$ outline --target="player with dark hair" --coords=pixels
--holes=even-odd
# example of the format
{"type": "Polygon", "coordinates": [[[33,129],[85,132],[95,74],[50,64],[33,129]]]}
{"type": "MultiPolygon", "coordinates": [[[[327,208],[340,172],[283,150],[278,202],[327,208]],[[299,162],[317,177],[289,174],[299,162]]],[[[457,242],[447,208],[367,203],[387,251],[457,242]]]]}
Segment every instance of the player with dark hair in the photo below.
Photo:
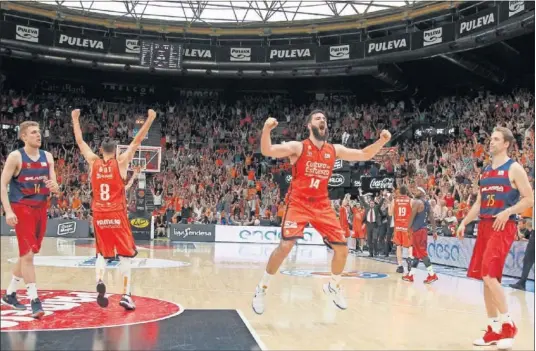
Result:
{"type": "Polygon", "coordinates": [[[50,192],[60,192],[56,179],[53,156],[48,152],[40,149],[41,145],[41,134],[38,122],[27,121],[20,124],[20,138],[24,143],[24,147],[14,151],[9,154],[1,175],[1,201],[6,213],[6,223],[15,228],[19,251],[19,257],[13,268],[12,279],[1,302],[19,310],[25,310],[25,306],[20,304],[16,296],[17,285],[23,279],[26,285],[27,293],[31,303],[32,317],[39,318],[43,316],[44,312],[37,291],[35,270],[33,259],[35,254],[39,253],[46,229],[47,221],[47,203],[50,192]]]}
{"type": "Polygon", "coordinates": [[[480,179],[480,189],[476,201],[467,215],[462,221],[457,230],[457,236],[462,240],[465,230],[465,226],[479,217],[478,234],[469,266],[467,272],[468,277],[484,280],[484,300],[489,320],[486,332],[483,337],[474,341],[474,345],[485,346],[496,344],[499,349],[509,349],[513,346],[513,342],[518,330],[509,314],[507,301],[501,283],[504,264],[517,233],[516,215],[521,213],[534,204],[534,195],[527,174],[521,165],[508,157],[508,150],[515,141],[513,134],[509,129],[502,127],[496,127],[492,133],[489,148],[492,159],[492,163],[483,169],[480,179]]]}
{"type": "Polygon", "coordinates": [[[434,216],[430,204],[426,198],[426,192],[423,188],[418,187],[413,201],[411,205],[411,215],[408,226],[411,245],[411,249],[407,261],[408,269],[408,273],[402,277],[404,281],[414,282],[412,268],[416,268],[421,260],[428,271],[428,275],[424,282],[426,284],[430,284],[438,280],[437,276],[434,272],[430,259],[427,252],[428,224],[432,224],[432,232],[435,241],[437,239],[436,224],[434,216]]]}
{"type": "Polygon", "coordinates": [[[131,274],[132,258],[137,255],[136,246],[132,234],[127,214],[125,184],[128,166],[133,158],[136,151],[147,134],[157,114],[152,110],[148,110],[148,118],[124,153],[116,156],[117,143],[109,137],[102,141],[101,148],[102,158],[96,155],[84,141],[79,121],[80,110],[72,110],[72,119],[75,138],[82,154],[89,164],[91,175],[91,183],[93,194],[92,209],[97,251],[96,272],[97,290],[98,294],[97,303],[102,307],[108,307],[108,300],[105,295],[106,287],[103,280],[106,263],[105,259],[113,259],[117,253],[120,258],[120,268],[123,278],[123,295],[119,303],[127,310],[135,310],[135,305],[131,297],[131,274]]]}
{"type": "Polygon", "coordinates": [[[320,110],[314,110],[308,116],[306,121],[309,132],[309,138],[301,142],[293,141],[273,146],[270,133],[278,124],[277,120],[270,117],[265,122],[261,138],[261,151],[264,156],[276,158],[289,158],[293,168],[293,177],[287,195],[288,201],[282,224],[280,245],[272,252],[263,276],[256,289],[252,304],[253,310],[258,314],[262,314],[264,310],[264,297],[270,280],[277,271],[294,246],[297,239],[303,238],[305,226],[309,223],[321,234],[326,244],[333,249],[334,254],[331,266],[331,281],[323,287],[326,294],[330,295],[335,305],[342,309],[347,309],[347,303],[342,293],[340,285],[342,272],[346,263],[348,249],[344,232],[335,212],[331,205],[328,194],[328,182],[331,176],[336,158],[349,161],[364,161],[372,159],[391,138],[391,134],[387,130],[382,131],[378,141],[362,150],[351,149],[341,145],[333,145],[328,143],[328,129],[326,113],[320,110]]]}

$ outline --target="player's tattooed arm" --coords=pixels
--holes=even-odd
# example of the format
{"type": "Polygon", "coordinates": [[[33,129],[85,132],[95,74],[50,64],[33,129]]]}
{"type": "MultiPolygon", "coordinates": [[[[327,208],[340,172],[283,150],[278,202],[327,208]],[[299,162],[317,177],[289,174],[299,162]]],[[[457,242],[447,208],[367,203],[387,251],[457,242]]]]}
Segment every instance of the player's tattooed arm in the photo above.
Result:
{"type": "Polygon", "coordinates": [[[422,202],[420,201],[413,200],[411,204],[411,215],[409,221],[408,227],[410,230],[411,233],[411,228],[413,224],[413,222],[417,214],[423,210],[424,206],[422,202]]]}
{"type": "Polygon", "coordinates": [[[91,166],[98,157],[91,149],[87,143],[83,140],[82,131],[80,125],[79,119],[80,115],[80,109],[76,109],[72,111],[72,121],[74,134],[76,142],[79,148],[81,153],[89,164],[91,166]]]}
{"type": "Polygon", "coordinates": [[[120,165],[127,165],[133,158],[136,151],[141,144],[145,137],[147,135],[152,124],[156,118],[156,112],[150,108],[148,111],[148,117],[147,119],[134,138],[124,153],[118,156],[118,161],[120,165]]]}
{"type": "Polygon", "coordinates": [[[337,158],[352,162],[353,161],[367,161],[372,159],[381,150],[384,145],[388,143],[391,138],[390,132],[386,130],[383,130],[380,135],[380,139],[363,149],[356,149],[348,148],[342,145],[338,144],[334,145],[336,152],[337,158]]]}
{"type": "Polygon", "coordinates": [[[297,157],[301,154],[302,150],[302,143],[295,141],[288,142],[283,144],[279,144],[273,145],[271,139],[271,131],[279,124],[275,118],[269,117],[266,121],[262,131],[261,140],[261,152],[264,156],[276,158],[297,157]]]}

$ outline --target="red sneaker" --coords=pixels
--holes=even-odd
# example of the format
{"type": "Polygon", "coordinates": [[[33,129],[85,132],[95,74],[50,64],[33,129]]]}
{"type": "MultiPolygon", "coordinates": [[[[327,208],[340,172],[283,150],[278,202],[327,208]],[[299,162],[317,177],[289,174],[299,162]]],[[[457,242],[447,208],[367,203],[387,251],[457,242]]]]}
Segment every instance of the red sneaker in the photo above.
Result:
{"type": "Polygon", "coordinates": [[[436,274],[435,273],[432,275],[428,275],[426,279],[424,281],[425,284],[430,284],[438,280],[438,278],[436,274]]]}
{"type": "Polygon", "coordinates": [[[414,279],[412,275],[407,274],[403,276],[402,279],[402,280],[410,282],[414,282],[414,279]]]}
{"type": "Polygon", "coordinates": [[[501,335],[500,334],[493,331],[491,326],[487,326],[487,330],[482,338],[478,339],[473,342],[473,345],[478,346],[488,346],[497,344],[500,339],[501,339],[501,335]]]}
{"type": "Polygon", "coordinates": [[[497,343],[497,348],[503,350],[507,349],[511,349],[513,345],[514,339],[518,331],[518,330],[514,323],[513,322],[511,323],[503,323],[499,341],[497,343]]]}

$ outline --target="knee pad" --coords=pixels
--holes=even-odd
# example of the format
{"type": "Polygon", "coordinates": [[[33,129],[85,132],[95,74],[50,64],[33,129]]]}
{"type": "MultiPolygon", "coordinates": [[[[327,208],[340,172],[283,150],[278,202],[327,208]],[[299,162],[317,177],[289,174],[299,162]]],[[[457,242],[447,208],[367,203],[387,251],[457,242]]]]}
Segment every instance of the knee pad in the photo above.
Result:
{"type": "Polygon", "coordinates": [[[412,258],[414,259],[408,257],[407,260],[408,266],[413,267],[411,268],[416,268],[418,266],[419,260],[415,258],[412,258]]]}
{"type": "Polygon", "coordinates": [[[132,258],[128,257],[120,257],[120,262],[119,269],[120,271],[123,275],[127,273],[131,270],[132,264],[132,258]]]}
{"type": "Polygon", "coordinates": [[[423,261],[422,259],[424,265],[426,266],[424,267],[428,267],[431,266],[431,262],[429,257],[427,255],[424,259],[423,257],[423,261]]]}

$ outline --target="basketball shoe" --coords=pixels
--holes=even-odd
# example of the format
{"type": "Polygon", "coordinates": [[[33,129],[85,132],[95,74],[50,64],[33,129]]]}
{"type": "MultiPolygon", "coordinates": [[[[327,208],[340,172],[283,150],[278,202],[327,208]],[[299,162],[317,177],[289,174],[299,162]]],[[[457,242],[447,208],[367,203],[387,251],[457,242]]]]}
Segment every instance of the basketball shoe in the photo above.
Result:
{"type": "Polygon", "coordinates": [[[486,331],[483,337],[478,339],[473,342],[473,345],[478,346],[488,346],[497,344],[501,337],[500,333],[496,333],[492,328],[491,326],[488,326],[486,331]]]}
{"type": "Polygon", "coordinates": [[[99,279],[96,289],[98,293],[97,300],[98,305],[103,308],[107,307],[109,303],[108,298],[105,296],[106,292],[106,287],[103,281],[99,279]]]}
{"type": "Polygon", "coordinates": [[[500,339],[497,343],[497,348],[501,350],[511,349],[513,345],[514,339],[518,331],[518,330],[514,323],[510,323],[503,323],[502,326],[500,337],[500,339]]]}
{"type": "Polygon", "coordinates": [[[409,282],[414,282],[414,280],[413,275],[407,274],[403,276],[402,279],[403,280],[409,282]]]}
{"type": "Polygon", "coordinates": [[[31,301],[32,315],[32,317],[37,319],[41,318],[44,314],[44,311],[42,307],[42,304],[39,298],[38,298],[31,301]]]}
{"type": "Polygon", "coordinates": [[[430,284],[438,280],[438,278],[436,274],[435,273],[432,275],[429,274],[425,280],[423,282],[426,284],[430,284]]]}
{"type": "Polygon", "coordinates": [[[257,285],[255,294],[252,303],[252,307],[255,313],[259,314],[259,315],[263,314],[265,307],[264,298],[266,294],[266,290],[262,288],[258,286],[257,285]]]}
{"type": "Polygon", "coordinates": [[[330,284],[332,283],[328,283],[323,285],[323,289],[324,293],[325,293],[331,297],[335,305],[339,308],[343,310],[347,309],[347,302],[340,287],[335,287],[330,284]]]}
{"type": "Polygon", "coordinates": [[[18,300],[16,296],[16,292],[11,293],[13,294],[8,295],[6,294],[2,297],[1,302],[2,304],[10,306],[15,309],[20,310],[24,310],[26,309],[25,305],[21,304],[18,300]]]}
{"type": "Polygon", "coordinates": [[[120,307],[121,306],[127,310],[134,310],[136,307],[130,295],[124,294],[121,299],[119,303],[120,307]]]}

